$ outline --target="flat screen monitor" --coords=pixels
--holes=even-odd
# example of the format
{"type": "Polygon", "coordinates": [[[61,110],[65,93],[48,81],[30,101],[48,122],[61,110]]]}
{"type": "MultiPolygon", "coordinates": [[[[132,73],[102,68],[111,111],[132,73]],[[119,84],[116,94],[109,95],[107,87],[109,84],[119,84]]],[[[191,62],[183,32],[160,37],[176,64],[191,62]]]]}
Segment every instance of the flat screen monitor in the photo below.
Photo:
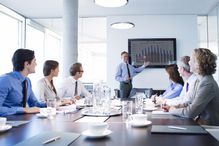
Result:
{"type": "Polygon", "coordinates": [[[128,47],[129,59],[129,63],[137,67],[142,65],[144,61],[149,61],[150,63],[151,64],[147,67],[157,68],[160,68],[165,67],[170,64],[176,63],[176,38],[148,38],[150,39],[144,38],[146,39],[128,39],[128,47]]]}

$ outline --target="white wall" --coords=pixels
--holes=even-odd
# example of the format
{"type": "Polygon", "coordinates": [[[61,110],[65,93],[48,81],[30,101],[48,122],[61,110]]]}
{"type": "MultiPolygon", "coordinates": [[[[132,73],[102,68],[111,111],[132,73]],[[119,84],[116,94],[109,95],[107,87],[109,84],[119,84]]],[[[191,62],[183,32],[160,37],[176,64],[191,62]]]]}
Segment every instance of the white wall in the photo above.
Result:
{"type": "MultiPolygon", "coordinates": [[[[148,15],[146,16],[142,15],[140,16],[113,16],[107,17],[107,84],[112,88],[119,88],[119,83],[115,80],[114,76],[115,76],[116,67],[121,61],[120,54],[123,50],[128,51],[128,39],[131,38],[177,38],[177,60],[181,56],[186,55],[190,55],[193,49],[198,46],[197,38],[197,17],[194,15],[148,15]],[[110,24],[114,22],[118,22],[119,21],[130,21],[134,23],[135,27],[131,29],[127,30],[118,30],[110,28],[110,24]]],[[[136,76],[133,81],[133,87],[151,87],[155,89],[165,89],[169,82],[168,77],[163,68],[159,69],[155,69],[147,68],[141,73],[136,76]]]]}

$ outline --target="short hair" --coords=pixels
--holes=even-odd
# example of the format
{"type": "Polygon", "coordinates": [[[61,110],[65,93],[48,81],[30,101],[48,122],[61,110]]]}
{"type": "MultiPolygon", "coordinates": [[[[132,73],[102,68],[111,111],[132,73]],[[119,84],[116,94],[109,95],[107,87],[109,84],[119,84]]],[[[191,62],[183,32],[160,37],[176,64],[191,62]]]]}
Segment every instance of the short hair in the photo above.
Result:
{"type": "Polygon", "coordinates": [[[194,49],[194,55],[198,64],[198,74],[203,75],[211,75],[215,73],[216,71],[216,64],[217,56],[208,49],[204,48],[196,48],[198,49],[194,49]]]}
{"type": "Polygon", "coordinates": [[[179,61],[179,66],[183,67],[185,71],[186,70],[188,72],[190,72],[190,64],[189,66],[190,57],[188,56],[182,56],[179,61]]]}
{"type": "Polygon", "coordinates": [[[27,61],[30,65],[31,61],[35,58],[34,51],[32,50],[26,49],[20,48],[22,49],[17,49],[14,53],[12,58],[13,70],[16,71],[23,71],[24,67],[24,63],[27,61]]]}
{"type": "Polygon", "coordinates": [[[122,53],[121,51],[121,56],[124,54],[128,54],[128,52],[124,51],[122,53]]]}
{"type": "Polygon", "coordinates": [[[58,67],[59,63],[57,61],[53,60],[47,60],[44,62],[43,71],[44,76],[46,76],[50,75],[52,69],[53,70],[54,70],[58,67]]]}
{"type": "Polygon", "coordinates": [[[74,63],[70,68],[70,74],[71,76],[75,76],[77,72],[80,72],[80,68],[82,67],[82,64],[78,62],[76,63],[74,63]]]}
{"type": "Polygon", "coordinates": [[[178,71],[178,68],[176,64],[171,64],[167,66],[165,67],[167,68],[165,68],[167,72],[169,75],[169,77],[173,82],[178,83],[182,85],[184,84],[183,80],[178,71]]]}

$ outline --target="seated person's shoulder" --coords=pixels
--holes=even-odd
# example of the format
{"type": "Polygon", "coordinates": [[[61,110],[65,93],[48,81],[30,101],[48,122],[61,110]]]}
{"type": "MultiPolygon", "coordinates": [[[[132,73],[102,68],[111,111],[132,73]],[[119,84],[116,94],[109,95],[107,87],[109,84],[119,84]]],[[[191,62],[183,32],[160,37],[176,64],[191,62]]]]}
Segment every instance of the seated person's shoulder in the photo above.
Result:
{"type": "Polygon", "coordinates": [[[10,81],[11,79],[12,81],[14,77],[10,76],[10,74],[8,73],[6,74],[4,74],[0,76],[0,82],[2,83],[6,83],[10,81]]]}

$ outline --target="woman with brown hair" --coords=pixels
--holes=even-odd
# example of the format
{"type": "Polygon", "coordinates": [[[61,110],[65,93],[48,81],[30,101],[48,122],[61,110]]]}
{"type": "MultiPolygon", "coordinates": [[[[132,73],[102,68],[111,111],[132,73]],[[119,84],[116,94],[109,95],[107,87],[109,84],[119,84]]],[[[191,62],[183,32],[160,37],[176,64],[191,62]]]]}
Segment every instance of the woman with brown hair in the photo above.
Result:
{"type": "Polygon", "coordinates": [[[172,64],[170,65],[169,65],[165,68],[167,73],[168,73],[170,82],[170,84],[163,94],[160,96],[161,98],[170,99],[174,98],[179,96],[182,90],[184,82],[183,81],[183,80],[180,75],[178,71],[178,68],[176,64],[172,64]]]}
{"type": "Polygon", "coordinates": [[[62,99],[61,98],[57,96],[57,92],[55,87],[53,83],[53,78],[58,76],[59,70],[59,63],[57,61],[53,60],[48,60],[44,62],[43,70],[44,78],[40,79],[37,84],[37,88],[35,93],[36,95],[41,101],[46,102],[48,98],[49,99],[55,99],[62,105],[69,104],[73,103],[70,100],[62,99]],[[61,100],[61,104],[60,102],[61,100]]]}

